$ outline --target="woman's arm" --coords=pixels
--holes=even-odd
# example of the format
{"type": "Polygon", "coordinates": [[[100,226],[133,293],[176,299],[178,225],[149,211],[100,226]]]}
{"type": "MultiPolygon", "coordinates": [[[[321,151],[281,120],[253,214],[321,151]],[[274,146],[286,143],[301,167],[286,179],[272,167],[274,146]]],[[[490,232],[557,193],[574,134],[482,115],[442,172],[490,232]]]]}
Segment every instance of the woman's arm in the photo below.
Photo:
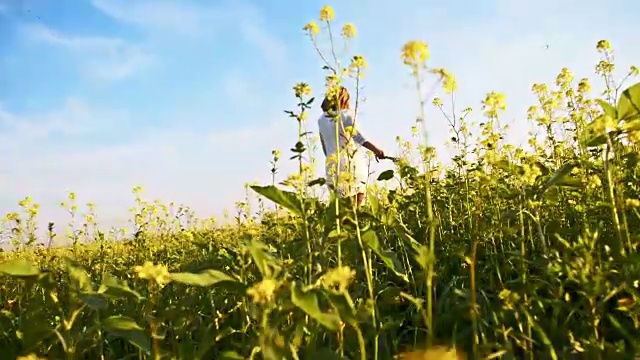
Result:
{"type": "MultiPolygon", "coordinates": [[[[355,126],[352,115],[344,115],[343,122],[344,128],[353,127],[352,133],[354,141],[358,144],[373,152],[377,158],[384,158],[384,152],[369,141],[365,138],[355,126]]],[[[341,130],[344,131],[344,129],[341,130]]]]}

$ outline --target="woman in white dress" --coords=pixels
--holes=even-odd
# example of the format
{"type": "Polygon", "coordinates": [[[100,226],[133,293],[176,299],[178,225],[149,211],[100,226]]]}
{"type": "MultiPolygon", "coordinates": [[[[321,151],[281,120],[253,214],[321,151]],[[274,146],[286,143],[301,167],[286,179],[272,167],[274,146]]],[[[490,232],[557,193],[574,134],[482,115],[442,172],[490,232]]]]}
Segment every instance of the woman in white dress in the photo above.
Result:
{"type": "Polygon", "coordinates": [[[355,196],[357,207],[363,202],[368,175],[367,168],[360,150],[363,147],[373,152],[377,159],[384,159],[384,152],[367,140],[357,129],[354,113],[350,108],[350,96],[346,88],[341,87],[337,99],[326,97],[321,106],[323,113],[318,120],[319,132],[323,150],[326,158],[326,180],[329,187],[337,190],[340,195],[346,197],[355,196]],[[340,154],[339,160],[340,172],[336,171],[338,160],[338,149],[340,154]],[[338,126],[336,131],[336,121],[338,126]],[[339,142],[335,137],[338,136],[339,142]]]}

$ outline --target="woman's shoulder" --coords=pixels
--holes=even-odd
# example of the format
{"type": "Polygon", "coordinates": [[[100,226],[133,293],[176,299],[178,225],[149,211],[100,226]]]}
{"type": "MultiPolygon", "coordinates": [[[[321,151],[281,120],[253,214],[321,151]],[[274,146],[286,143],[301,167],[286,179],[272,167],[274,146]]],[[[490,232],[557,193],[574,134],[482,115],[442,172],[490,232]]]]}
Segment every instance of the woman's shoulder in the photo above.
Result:
{"type": "Polygon", "coordinates": [[[353,121],[355,113],[352,109],[342,109],[340,113],[343,122],[344,121],[353,121]]]}

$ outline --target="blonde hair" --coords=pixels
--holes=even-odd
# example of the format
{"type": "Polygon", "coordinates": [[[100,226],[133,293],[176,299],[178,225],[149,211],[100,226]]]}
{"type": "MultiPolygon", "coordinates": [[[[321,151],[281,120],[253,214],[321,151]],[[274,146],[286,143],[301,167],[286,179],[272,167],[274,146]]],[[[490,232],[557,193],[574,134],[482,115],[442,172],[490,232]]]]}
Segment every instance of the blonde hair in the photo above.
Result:
{"type": "Polygon", "coordinates": [[[346,88],[341,86],[338,95],[338,100],[333,96],[329,97],[329,95],[325,96],[325,97],[321,105],[322,110],[326,113],[333,111],[343,110],[349,108],[350,96],[349,92],[346,88]]]}

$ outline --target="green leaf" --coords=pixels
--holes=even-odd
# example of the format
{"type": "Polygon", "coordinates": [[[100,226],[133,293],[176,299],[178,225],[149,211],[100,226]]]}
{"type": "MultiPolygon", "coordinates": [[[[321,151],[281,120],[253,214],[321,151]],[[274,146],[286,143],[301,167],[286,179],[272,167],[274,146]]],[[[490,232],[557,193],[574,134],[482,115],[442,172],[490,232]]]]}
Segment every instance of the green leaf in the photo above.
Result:
{"type": "Polygon", "coordinates": [[[234,351],[225,351],[217,355],[217,359],[224,360],[244,360],[245,358],[236,352],[234,351]]]}
{"type": "Polygon", "coordinates": [[[435,261],[435,254],[426,246],[421,244],[414,247],[415,255],[414,253],[414,258],[418,263],[421,267],[425,271],[429,269],[429,267],[433,265],[435,261]]]}
{"type": "Polygon", "coordinates": [[[270,255],[264,251],[265,245],[258,241],[252,239],[248,245],[248,250],[263,278],[271,278],[274,273],[274,270],[278,270],[281,268],[275,258],[270,255]]]}
{"type": "Polygon", "coordinates": [[[374,216],[378,216],[380,207],[378,198],[377,197],[373,192],[371,188],[370,187],[367,191],[368,193],[367,198],[367,202],[369,205],[371,209],[371,211],[374,216]]]}
{"type": "Polygon", "coordinates": [[[190,273],[186,272],[178,273],[171,273],[171,277],[173,281],[184,284],[196,286],[207,287],[226,282],[237,283],[238,281],[234,278],[222,272],[212,269],[208,269],[196,274],[197,273],[190,273]]]}
{"type": "Polygon", "coordinates": [[[560,178],[556,184],[555,185],[557,186],[578,188],[583,186],[583,185],[582,181],[578,178],[567,175],[563,176],[565,177],[560,178]]]}
{"type": "Polygon", "coordinates": [[[605,134],[601,134],[588,139],[585,143],[587,147],[595,147],[606,144],[607,142],[607,135],[605,134]]]}
{"type": "Polygon", "coordinates": [[[538,193],[539,198],[550,188],[557,185],[561,185],[563,181],[571,172],[578,165],[573,162],[568,162],[555,172],[551,177],[541,188],[538,193]]]}
{"type": "Polygon", "coordinates": [[[85,304],[90,308],[94,310],[99,310],[106,309],[108,305],[108,299],[105,294],[97,293],[92,293],[90,294],[82,294],[80,297],[81,301],[85,304]]]}
{"type": "Polygon", "coordinates": [[[311,181],[307,184],[310,188],[311,187],[318,185],[322,186],[323,185],[326,183],[326,179],[322,177],[315,179],[311,181]]]}
{"type": "Polygon", "coordinates": [[[93,291],[93,286],[92,281],[88,273],[82,268],[80,264],[68,258],[65,258],[65,262],[67,271],[72,284],[72,288],[77,291],[88,293],[93,291]]]}
{"type": "Polygon", "coordinates": [[[341,294],[329,293],[327,295],[331,304],[335,307],[339,314],[341,319],[346,323],[355,326],[357,322],[355,305],[354,305],[353,301],[348,293],[341,294]]]}
{"type": "Polygon", "coordinates": [[[624,132],[632,132],[639,131],[640,129],[640,119],[635,119],[637,120],[634,120],[627,122],[621,127],[624,132]]]}
{"type": "Polygon", "coordinates": [[[151,355],[151,345],[150,336],[132,319],[126,316],[116,315],[103,320],[102,325],[105,331],[116,337],[123,338],[135,346],[148,355],[151,355]]]}
{"type": "Polygon", "coordinates": [[[291,211],[300,217],[302,214],[302,210],[300,201],[295,193],[282,190],[278,189],[277,187],[272,185],[268,186],[255,186],[255,185],[250,188],[259,194],[267,198],[277,204],[291,211]]]}
{"type": "Polygon", "coordinates": [[[386,170],[379,174],[378,178],[376,179],[379,181],[384,181],[392,179],[394,176],[394,170],[390,169],[388,170],[386,170]]]}
{"type": "Polygon", "coordinates": [[[500,169],[506,172],[514,172],[520,174],[524,173],[523,172],[523,167],[519,165],[515,164],[512,163],[507,160],[502,159],[498,161],[493,164],[496,168],[500,169]]]}
{"type": "Polygon", "coordinates": [[[409,280],[402,265],[394,252],[382,249],[379,240],[375,231],[371,229],[366,229],[362,234],[362,239],[365,244],[381,259],[386,266],[398,276],[402,278],[405,282],[409,282],[409,280]]]}
{"type": "Polygon", "coordinates": [[[102,283],[97,293],[101,293],[108,297],[113,298],[119,299],[126,298],[132,298],[137,301],[144,299],[138,292],[132,289],[128,286],[127,282],[116,277],[106,272],[103,277],[102,283]]]}
{"type": "Polygon", "coordinates": [[[581,142],[587,147],[595,147],[606,144],[609,138],[613,139],[618,136],[618,130],[610,131],[608,134],[602,127],[603,123],[608,123],[611,121],[607,119],[610,118],[607,114],[604,114],[599,116],[586,126],[585,130],[581,137],[582,137],[581,142]]]}
{"type": "Polygon", "coordinates": [[[32,262],[22,259],[17,259],[9,261],[0,264],[0,273],[3,274],[14,277],[33,277],[39,275],[40,271],[38,266],[32,262]]]}
{"type": "Polygon", "coordinates": [[[417,309],[422,310],[424,307],[425,300],[417,298],[405,292],[400,292],[400,296],[406,299],[412,303],[417,309]]]}
{"type": "Polygon", "coordinates": [[[291,285],[291,299],[294,304],[295,305],[311,317],[330,330],[337,331],[340,325],[340,318],[336,314],[324,313],[320,308],[318,302],[317,290],[303,291],[295,281],[291,285]]]}
{"type": "Polygon", "coordinates": [[[617,107],[618,119],[625,121],[629,121],[634,120],[640,118],[640,82],[631,86],[623,91],[618,102],[617,107]]]}
{"type": "MultiPolygon", "coordinates": [[[[206,327],[206,330],[198,338],[202,340],[198,342],[197,352],[194,358],[203,360],[211,358],[211,350],[214,350],[219,341],[231,335],[240,332],[230,327],[218,329],[212,324],[206,327]]],[[[226,359],[230,360],[234,359],[238,359],[238,354],[232,351],[228,351],[217,355],[215,359],[226,359]]],[[[239,359],[244,359],[244,357],[239,357],[239,359]]]]}
{"type": "Polygon", "coordinates": [[[602,99],[596,99],[596,101],[600,106],[605,114],[613,119],[618,119],[618,116],[616,108],[607,102],[602,99]]]}

